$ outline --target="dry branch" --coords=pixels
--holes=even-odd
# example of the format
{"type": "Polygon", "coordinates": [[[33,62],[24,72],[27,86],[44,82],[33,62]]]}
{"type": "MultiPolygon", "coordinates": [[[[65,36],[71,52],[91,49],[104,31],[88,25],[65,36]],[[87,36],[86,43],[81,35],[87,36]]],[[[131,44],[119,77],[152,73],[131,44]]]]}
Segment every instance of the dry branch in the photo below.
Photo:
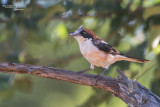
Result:
{"type": "Polygon", "coordinates": [[[160,107],[160,98],[154,94],[149,90],[143,86],[135,80],[131,80],[126,77],[120,70],[117,70],[121,77],[114,78],[108,77],[104,77],[101,79],[100,80],[95,77],[95,75],[89,74],[84,73],[78,74],[76,72],[60,69],[55,68],[51,67],[39,66],[25,64],[11,63],[7,63],[0,63],[0,72],[11,73],[16,73],[29,74],[38,76],[46,78],[61,80],[70,82],[78,84],[90,86],[107,90],[113,94],[114,95],[118,97],[128,104],[129,106],[134,107],[160,107]]]}

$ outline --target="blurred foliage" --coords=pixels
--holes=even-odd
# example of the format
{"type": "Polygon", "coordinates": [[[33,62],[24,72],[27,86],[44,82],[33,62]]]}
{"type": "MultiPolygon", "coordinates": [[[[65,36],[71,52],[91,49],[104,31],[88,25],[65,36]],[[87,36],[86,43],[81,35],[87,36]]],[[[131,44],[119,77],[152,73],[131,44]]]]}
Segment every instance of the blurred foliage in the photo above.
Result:
{"type": "MultiPolygon", "coordinates": [[[[12,62],[25,63],[45,66],[49,66],[76,71],[80,71],[89,67],[89,63],[84,59],[80,53],[78,45],[75,40],[69,41],[68,33],[73,31],[81,25],[94,31],[96,35],[104,39],[113,46],[125,55],[140,58],[145,58],[151,60],[148,64],[141,64],[129,62],[118,62],[112,65],[108,70],[107,75],[113,77],[117,77],[116,69],[118,68],[122,70],[126,75],[132,79],[136,79],[143,85],[148,88],[160,97],[160,19],[160,0],[0,0],[0,58],[1,62],[7,61],[12,62]]],[[[124,102],[117,98],[112,96],[111,94],[103,90],[93,88],[60,81],[30,76],[28,75],[8,74],[0,73],[0,106],[3,107],[48,107],[115,107],[124,107],[128,106],[124,102]]],[[[87,73],[97,74],[101,72],[103,68],[96,68],[94,70],[87,73]]]]}

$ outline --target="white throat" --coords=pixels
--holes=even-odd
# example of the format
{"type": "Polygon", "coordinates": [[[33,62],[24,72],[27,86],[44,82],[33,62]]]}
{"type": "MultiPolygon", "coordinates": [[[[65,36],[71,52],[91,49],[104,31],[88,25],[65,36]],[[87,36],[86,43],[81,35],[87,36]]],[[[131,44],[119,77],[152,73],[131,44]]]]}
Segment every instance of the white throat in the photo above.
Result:
{"type": "Polygon", "coordinates": [[[78,36],[74,38],[78,41],[78,42],[80,49],[81,52],[84,56],[84,52],[85,54],[87,50],[89,53],[90,48],[93,47],[94,47],[92,43],[92,39],[90,38],[91,39],[80,37],[82,36],[78,36]]]}
{"type": "Polygon", "coordinates": [[[75,36],[74,38],[78,41],[79,45],[84,43],[88,40],[90,39],[86,38],[85,38],[81,36],[75,36]]]}

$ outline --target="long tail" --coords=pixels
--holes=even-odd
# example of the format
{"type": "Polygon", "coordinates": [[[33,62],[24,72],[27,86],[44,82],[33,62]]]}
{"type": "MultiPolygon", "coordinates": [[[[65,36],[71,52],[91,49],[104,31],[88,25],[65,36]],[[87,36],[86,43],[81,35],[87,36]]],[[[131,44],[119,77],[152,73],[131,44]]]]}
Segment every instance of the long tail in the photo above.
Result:
{"type": "Polygon", "coordinates": [[[127,57],[125,56],[119,55],[117,59],[119,62],[119,60],[123,60],[128,61],[141,63],[145,63],[149,62],[149,60],[136,58],[127,57]]]}

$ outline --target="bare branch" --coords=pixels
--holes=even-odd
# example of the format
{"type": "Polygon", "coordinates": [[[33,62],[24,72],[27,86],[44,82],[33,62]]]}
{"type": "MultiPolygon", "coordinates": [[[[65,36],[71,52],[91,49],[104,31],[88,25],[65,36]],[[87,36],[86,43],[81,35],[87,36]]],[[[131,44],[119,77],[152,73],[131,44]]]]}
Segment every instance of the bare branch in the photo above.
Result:
{"type": "Polygon", "coordinates": [[[0,72],[12,73],[16,73],[29,74],[38,76],[46,78],[55,79],[66,81],[78,84],[90,86],[107,90],[124,101],[125,102],[132,107],[160,107],[160,98],[154,94],[149,90],[143,86],[135,80],[131,80],[127,77],[119,70],[117,70],[121,77],[114,78],[108,77],[104,77],[101,79],[100,80],[95,77],[95,75],[89,74],[84,73],[78,74],[75,72],[67,70],[59,69],[51,67],[39,66],[25,64],[11,63],[7,63],[9,62],[5,63],[0,63],[0,72]]]}

